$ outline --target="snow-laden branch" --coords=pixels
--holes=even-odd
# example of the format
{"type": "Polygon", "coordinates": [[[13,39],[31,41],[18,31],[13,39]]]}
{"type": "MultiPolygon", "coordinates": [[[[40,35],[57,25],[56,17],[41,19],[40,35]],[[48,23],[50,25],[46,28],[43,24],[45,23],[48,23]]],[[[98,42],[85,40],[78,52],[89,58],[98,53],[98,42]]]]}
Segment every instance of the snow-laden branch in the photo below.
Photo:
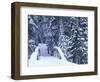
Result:
{"type": "Polygon", "coordinates": [[[31,24],[34,26],[35,26],[36,29],[39,30],[38,24],[37,26],[31,17],[30,15],[29,18],[30,19],[29,22],[31,24]]]}
{"type": "Polygon", "coordinates": [[[47,28],[50,28],[52,24],[53,20],[54,22],[55,17],[51,17],[51,19],[49,23],[49,27],[47,28]]]}

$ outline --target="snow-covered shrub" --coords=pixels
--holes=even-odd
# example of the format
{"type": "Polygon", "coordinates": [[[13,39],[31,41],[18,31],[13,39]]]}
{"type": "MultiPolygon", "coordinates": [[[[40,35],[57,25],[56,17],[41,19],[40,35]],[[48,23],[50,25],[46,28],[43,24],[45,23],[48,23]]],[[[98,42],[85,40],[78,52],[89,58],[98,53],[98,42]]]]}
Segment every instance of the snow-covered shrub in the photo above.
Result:
{"type": "Polygon", "coordinates": [[[33,51],[34,53],[36,46],[35,41],[31,39],[31,40],[28,41],[28,51],[29,53],[28,58],[30,58],[30,57],[33,51]]]}

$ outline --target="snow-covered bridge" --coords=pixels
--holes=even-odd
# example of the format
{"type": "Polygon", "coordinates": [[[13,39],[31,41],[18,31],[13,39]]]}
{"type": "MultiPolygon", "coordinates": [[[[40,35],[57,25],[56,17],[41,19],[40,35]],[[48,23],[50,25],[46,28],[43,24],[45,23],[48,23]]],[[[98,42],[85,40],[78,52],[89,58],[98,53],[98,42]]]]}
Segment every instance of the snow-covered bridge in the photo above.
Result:
{"type": "MultiPolygon", "coordinates": [[[[68,65],[76,65],[72,63],[67,61],[65,58],[63,53],[60,48],[55,46],[54,48],[57,50],[58,50],[59,54],[61,58],[60,60],[58,57],[47,55],[44,54],[43,56],[40,55],[38,60],[39,48],[41,47],[36,47],[35,52],[33,52],[30,59],[29,60],[29,67],[42,66],[55,66],[68,65]]],[[[47,51],[41,51],[42,55],[44,53],[47,53],[47,51]]],[[[45,49],[46,49],[46,48],[45,47],[45,49]]]]}

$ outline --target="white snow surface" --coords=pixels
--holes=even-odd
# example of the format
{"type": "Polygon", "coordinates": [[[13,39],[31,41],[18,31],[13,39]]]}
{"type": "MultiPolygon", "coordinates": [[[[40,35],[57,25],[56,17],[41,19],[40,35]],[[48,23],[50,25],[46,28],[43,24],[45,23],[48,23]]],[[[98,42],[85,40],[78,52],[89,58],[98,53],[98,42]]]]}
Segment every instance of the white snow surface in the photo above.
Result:
{"type": "Polygon", "coordinates": [[[52,56],[48,56],[44,57],[45,56],[40,56],[39,60],[37,60],[38,51],[39,47],[37,47],[35,51],[35,52],[32,53],[31,57],[28,62],[29,67],[43,67],[47,66],[45,67],[54,66],[67,66],[78,65],[67,61],[65,58],[63,53],[59,47],[55,47],[58,51],[59,52],[62,59],[60,59],[56,57],[52,56]]]}

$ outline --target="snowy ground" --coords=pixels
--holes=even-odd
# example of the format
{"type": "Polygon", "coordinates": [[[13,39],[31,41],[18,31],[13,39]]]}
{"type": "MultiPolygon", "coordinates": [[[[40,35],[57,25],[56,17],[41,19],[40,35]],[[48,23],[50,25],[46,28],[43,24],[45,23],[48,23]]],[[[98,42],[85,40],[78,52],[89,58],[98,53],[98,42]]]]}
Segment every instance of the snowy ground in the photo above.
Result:
{"type": "Polygon", "coordinates": [[[59,47],[54,47],[57,49],[58,49],[59,52],[62,58],[63,59],[60,59],[56,57],[50,56],[46,57],[40,56],[40,58],[41,59],[37,60],[38,48],[38,46],[35,51],[36,52],[33,52],[30,59],[29,60],[29,67],[42,67],[47,66],[45,67],[50,66],[67,66],[76,65],[76,64],[69,62],[65,59],[64,55],[60,49],[59,47]]]}

